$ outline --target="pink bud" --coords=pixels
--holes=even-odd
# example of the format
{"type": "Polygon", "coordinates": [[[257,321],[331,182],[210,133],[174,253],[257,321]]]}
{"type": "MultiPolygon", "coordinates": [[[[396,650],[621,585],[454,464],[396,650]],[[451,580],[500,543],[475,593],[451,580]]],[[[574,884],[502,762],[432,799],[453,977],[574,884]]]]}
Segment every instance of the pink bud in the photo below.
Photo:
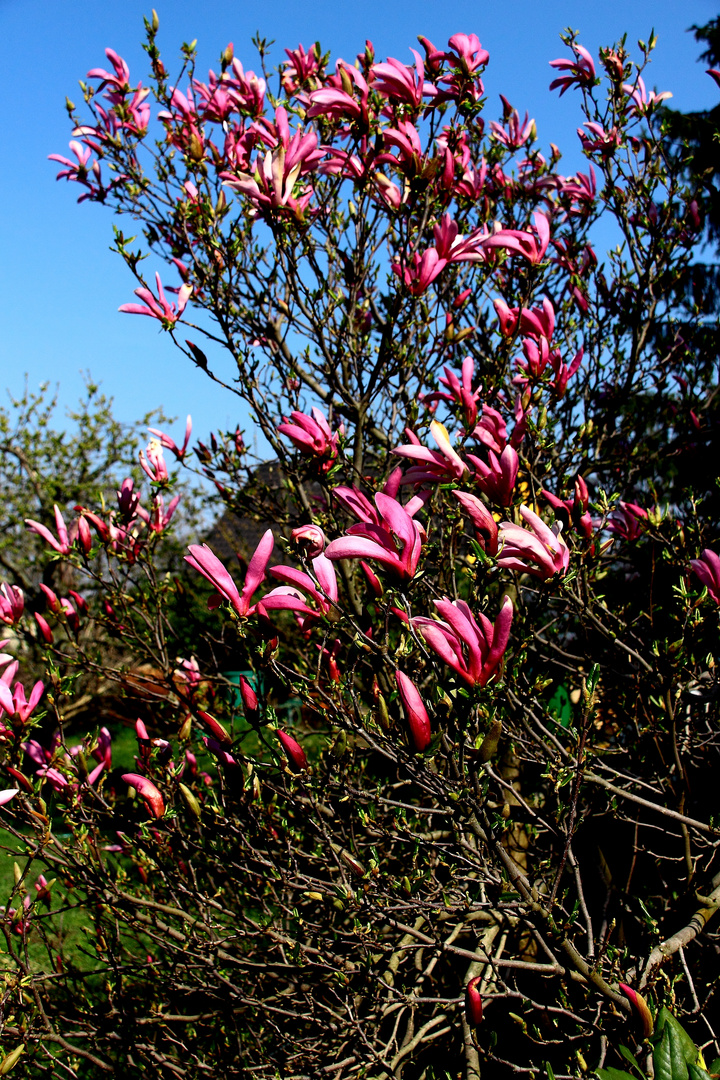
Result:
{"type": "Polygon", "coordinates": [[[425,750],[431,741],[431,732],[429,716],[419,693],[413,682],[401,670],[396,670],[396,680],[410,730],[412,740],[417,751],[421,752],[425,750]]]}
{"type": "Polygon", "coordinates": [[[483,1011],[482,998],[479,990],[479,986],[482,980],[482,976],[476,976],[469,981],[466,987],[465,994],[465,1009],[467,1022],[470,1027],[476,1027],[481,1022],[483,1011]]]}
{"type": "Polygon", "coordinates": [[[319,527],[312,524],[306,524],[291,531],[291,538],[297,545],[302,547],[305,551],[307,558],[313,559],[322,554],[327,543],[327,540],[323,531],[319,527]]]}
{"type": "Polygon", "coordinates": [[[143,799],[149,812],[157,819],[161,818],[165,811],[164,801],[160,792],[157,788],[148,778],[138,774],[132,773],[122,774],[122,780],[126,782],[129,786],[134,788],[143,799]]]}
{"type": "Polygon", "coordinates": [[[276,734],[281,745],[286,754],[291,765],[297,771],[308,770],[308,762],[304,751],[297,741],[289,735],[283,731],[277,730],[276,734]]]}
{"type": "Polygon", "coordinates": [[[245,717],[248,721],[252,722],[257,719],[259,704],[257,695],[251,684],[244,676],[240,676],[239,681],[239,687],[243,703],[245,717]]]}
{"type": "Polygon", "coordinates": [[[214,738],[222,745],[232,745],[233,739],[222,724],[208,713],[198,710],[197,715],[214,738]]]}
{"type": "Polygon", "coordinates": [[[646,1001],[643,996],[626,984],[620,983],[619,988],[629,1000],[642,1024],[643,1030],[643,1037],[646,1039],[652,1035],[654,1026],[653,1018],[646,1001]]]}
{"type": "Polygon", "coordinates": [[[52,631],[49,625],[43,616],[42,616],[37,613],[33,613],[41,634],[45,642],[50,645],[53,644],[54,639],[52,631]]]}
{"type": "Polygon", "coordinates": [[[91,551],[92,545],[92,536],[90,528],[84,516],[81,516],[77,522],[78,530],[77,541],[80,549],[86,556],[91,551]]]}

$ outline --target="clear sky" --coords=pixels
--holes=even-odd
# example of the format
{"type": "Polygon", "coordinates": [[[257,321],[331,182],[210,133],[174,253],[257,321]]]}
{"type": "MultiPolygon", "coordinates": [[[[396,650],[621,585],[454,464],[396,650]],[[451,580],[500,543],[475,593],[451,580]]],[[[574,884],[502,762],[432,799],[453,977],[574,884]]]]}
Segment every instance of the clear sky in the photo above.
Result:
{"type": "MultiPolygon", "coordinates": [[[[141,49],[143,14],[150,15],[150,0],[0,0],[0,58],[4,79],[0,181],[0,390],[20,391],[26,371],[32,387],[46,380],[60,383],[61,401],[71,405],[81,391],[81,371],[88,370],[115,399],[117,416],[128,421],[161,404],[171,416],[192,412],[197,436],[244,421],[234,404],[177,353],[152,320],[118,313],[118,305],[132,300],[133,282],[118,256],[110,253],[112,217],[105,208],[91,204],[76,205],[78,187],[54,181],[57,166],[46,155],[66,152],[71,132],[64,109],[65,95],[81,103],[77,82],[92,67],[105,65],[104,48],[110,45],[130,63],[131,79],[147,81],[146,57],[141,49]]],[[[506,0],[484,3],[473,0],[367,0],[356,4],[341,0],[244,4],[234,0],[155,0],[160,22],[159,44],[170,71],[183,42],[198,38],[201,74],[218,65],[219,54],[230,40],[246,67],[254,67],[255,55],[249,40],[256,31],[276,42],[272,56],[277,65],[284,57],[283,48],[319,41],[337,57],[352,59],[370,37],[380,60],[389,55],[411,62],[408,50],[420,32],[441,47],[454,32],[476,32],[491,58],[485,81],[489,119],[499,119],[499,92],[536,119],[541,148],[554,141],[565,152],[562,169],[567,175],[583,164],[575,131],[580,119],[572,91],[561,99],[547,90],[552,74],[547,62],[566,53],[557,36],[568,25],[581,31],[580,41],[593,52],[627,34],[630,48],[654,28],[660,39],[648,83],[674,94],[672,105],[685,111],[716,104],[718,89],[697,61],[698,47],[688,29],[717,15],[717,0],[506,0]]]]}

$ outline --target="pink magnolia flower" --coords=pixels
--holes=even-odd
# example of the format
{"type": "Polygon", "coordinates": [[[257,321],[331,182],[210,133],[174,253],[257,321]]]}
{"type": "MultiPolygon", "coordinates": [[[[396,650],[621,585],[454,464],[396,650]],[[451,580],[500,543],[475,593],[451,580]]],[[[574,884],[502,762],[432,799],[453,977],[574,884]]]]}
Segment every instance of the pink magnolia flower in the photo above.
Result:
{"type": "Polygon", "coordinates": [[[477,485],[483,493],[487,495],[489,499],[499,505],[507,507],[512,503],[513,493],[519,468],[519,461],[518,454],[512,446],[507,445],[498,458],[492,449],[488,451],[489,464],[487,464],[474,455],[468,454],[468,458],[475,468],[477,485]]]}
{"type": "Polygon", "coordinates": [[[567,73],[554,80],[550,85],[550,91],[560,87],[560,98],[571,86],[589,88],[593,86],[596,76],[596,70],[592,56],[586,48],[578,44],[573,44],[572,48],[575,53],[575,60],[563,58],[550,61],[550,65],[557,70],[567,73]]]}
{"type": "Polygon", "coordinates": [[[507,426],[501,414],[495,408],[483,403],[482,416],[479,422],[472,432],[472,436],[488,448],[498,454],[502,454],[508,440],[507,426]]]}
{"type": "Polygon", "coordinates": [[[455,479],[460,479],[467,470],[467,466],[452,447],[447,430],[443,425],[433,420],[430,425],[430,431],[438,447],[438,452],[421,445],[411,429],[406,429],[406,433],[411,440],[410,444],[402,445],[392,450],[393,454],[409,458],[420,463],[407,471],[402,478],[402,484],[419,484],[425,482],[444,482],[455,479]]]}
{"type": "Polygon", "coordinates": [[[378,514],[377,523],[367,520],[350,527],[345,536],[331,542],[324,553],[328,559],[354,558],[379,561],[390,568],[404,582],[410,581],[416,572],[420,557],[422,544],[425,534],[422,528],[405,508],[393,498],[379,491],[374,499],[378,514]]]}
{"type": "Polygon", "coordinates": [[[41,699],[45,684],[39,680],[35,683],[30,694],[30,698],[26,700],[24,685],[17,680],[11,695],[8,683],[4,679],[11,669],[7,668],[0,682],[0,706],[2,711],[6,712],[9,718],[18,721],[24,725],[41,699]]]}
{"type": "Polygon", "coordinates": [[[333,120],[345,119],[356,122],[361,130],[367,130],[369,126],[368,102],[369,86],[363,75],[358,69],[339,60],[336,66],[336,76],[328,81],[329,85],[312,92],[307,96],[311,106],[307,111],[307,118],[325,116],[333,120]],[[355,91],[359,92],[359,99],[355,97],[355,91]]]}
{"type": "Polygon", "coordinates": [[[164,459],[162,444],[158,439],[151,440],[146,449],[147,459],[141,450],[139,456],[140,464],[143,470],[150,479],[156,483],[165,483],[169,477],[167,466],[164,459]]]}
{"type": "Polygon", "coordinates": [[[634,85],[623,84],[622,90],[631,98],[633,105],[628,112],[645,115],[653,109],[653,107],[665,100],[673,97],[672,92],[666,91],[659,93],[647,91],[642,77],[638,74],[636,81],[634,85]]]}
{"type": "Polygon", "coordinates": [[[429,716],[421,696],[415,685],[400,669],[395,672],[398,689],[410,730],[411,739],[417,752],[423,752],[431,742],[431,729],[429,716]]]}
{"type": "Polygon", "coordinates": [[[634,541],[640,538],[644,531],[648,515],[645,509],[636,504],[621,501],[609,517],[607,523],[608,530],[625,541],[634,541]]]}
{"type": "Polygon", "coordinates": [[[14,626],[19,622],[24,610],[24,595],[22,590],[18,586],[10,585],[3,583],[0,587],[0,621],[10,626],[14,626]]]}
{"type": "Polygon", "coordinates": [[[415,67],[403,65],[398,59],[388,58],[386,63],[374,64],[370,70],[373,89],[394,104],[406,104],[418,110],[422,104],[423,96],[434,97],[438,92],[431,83],[424,82],[424,63],[417,50],[411,49],[415,59],[415,67]]]}
{"type": "Polygon", "coordinates": [[[54,160],[65,167],[57,173],[56,180],[65,179],[83,184],[88,187],[94,188],[89,179],[91,174],[99,186],[102,184],[100,164],[97,160],[89,164],[93,149],[75,140],[71,140],[68,145],[75,156],[75,161],[61,155],[55,154],[48,155],[48,160],[54,160]]]}
{"type": "Polygon", "coordinates": [[[286,213],[301,221],[314,194],[311,186],[296,189],[296,184],[306,170],[306,164],[312,162],[312,168],[316,167],[318,156],[317,136],[313,133],[303,135],[296,131],[287,147],[281,142],[256,160],[253,174],[239,170],[237,174],[225,172],[219,174],[224,185],[246,196],[253,205],[255,216],[265,213],[286,213]]]}
{"type": "Polygon", "coordinates": [[[120,490],[116,494],[120,513],[124,521],[127,523],[135,516],[140,498],[139,493],[133,492],[134,482],[132,478],[127,478],[122,482],[120,490]]]}
{"type": "Polygon", "coordinates": [[[205,746],[224,767],[236,767],[238,763],[229,751],[225,750],[221,744],[215,738],[203,736],[202,740],[205,746]]]}
{"type": "Polygon", "coordinates": [[[690,561],[690,565],[702,585],[706,587],[710,596],[716,603],[720,605],[720,557],[710,549],[704,549],[699,558],[690,561]]]}
{"type": "Polygon", "coordinates": [[[183,284],[178,291],[177,306],[168,302],[163,289],[159,273],[155,273],[158,295],[157,299],[148,288],[142,287],[134,290],[136,296],[144,302],[143,304],[126,304],[119,307],[120,312],[144,315],[158,319],[166,329],[171,328],[179,320],[185,309],[193,289],[191,285],[183,284]]]}
{"type": "Polygon", "coordinates": [[[533,217],[536,236],[529,232],[503,229],[489,236],[484,242],[485,249],[500,248],[510,253],[522,256],[531,264],[537,264],[541,262],[548,247],[550,236],[550,222],[546,215],[541,212],[536,212],[533,217]]]}
{"type": "Polygon", "coordinates": [[[498,667],[507,647],[513,615],[513,606],[509,596],[505,598],[494,624],[481,613],[475,618],[466,602],[461,600],[451,601],[447,598],[433,602],[443,619],[439,620],[423,617],[411,618],[411,626],[420,633],[428,645],[470,686],[485,686],[498,667]]]}
{"type": "Polygon", "coordinates": [[[56,539],[50,531],[43,525],[31,519],[26,519],[25,523],[48,543],[60,554],[67,555],[70,551],[72,546],[63,517],[56,503],[54,509],[58,538],[56,539]]]}
{"type": "Polygon", "coordinates": [[[466,74],[474,74],[479,67],[484,67],[489,62],[489,52],[482,47],[477,35],[457,33],[449,38],[448,45],[455,55],[446,53],[445,58],[453,64],[460,64],[466,74]]]}
{"type": "Polygon", "coordinates": [[[499,123],[490,121],[490,129],[496,140],[511,150],[518,149],[530,140],[534,139],[536,130],[535,121],[528,118],[529,115],[526,111],[524,120],[521,125],[518,111],[512,108],[502,96],[507,125],[506,129],[499,123]]]}
{"type": "Polygon", "coordinates": [[[105,55],[112,65],[113,71],[111,72],[101,68],[94,68],[87,72],[87,78],[96,78],[102,80],[99,90],[109,85],[118,93],[129,91],[129,68],[126,62],[111,48],[105,48],[105,55]]]}
{"type": "Polygon", "coordinates": [[[519,328],[520,333],[540,338],[544,337],[551,341],[555,327],[555,311],[550,299],[544,298],[541,308],[509,308],[502,299],[496,298],[493,302],[500,324],[500,331],[504,336],[512,337],[519,328]]]}
{"type": "Polygon", "coordinates": [[[414,124],[406,120],[399,120],[395,127],[385,128],[382,133],[383,139],[383,144],[387,149],[375,159],[377,164],[389,164],[408,177],[413,177],[419,173],[423,165],[424,158],[422,142],[418,131],[414,124]],[[398,157],[388,152],[390,148],[396,148],[399,152],[398,157]]]}
{"type": "Polygon", "coordinates": [[[436,248],[427,248],[421,255],[417,250],[413,254],[411,263],[392,263],[392,269],[395,274],[400,277],[411,294],[417,296],[422,295],[448,264],[448,259],[440,256],[436,248]]]}
{"type": "Polygon", "coordinates": [[[468,515],[476,532],[478,542],[486,553],[494,557],[498,551],[498,527],[492,514],[482,501],[476,496],[471,493],[456,489],[452,492],[461,504],[468,515]]]}
{"type": "Polygon", "coordinates": [[[272,590],[263,597],[262,603],[266,610],[292,610],[298,614],[302,629],[311,627],[320,617],[331,611],[338,601],[338,589],[335,569],[333,564],[324,554],[320,554],[312,560],[312,568],[315,580],[308,574],[291,566],[279,565],[271,567],[268,572],[274,578],[286,584],[272,590]],[[303,596],[304,594],[315,602],[317,608],[310,607],[303,596]]]}
{"type": "Polygon", "coordinates": [[[121,777],[130,787],[134,788],[143,799],[150,814],[157,819],[161,818],[165,811],[165,805],[161,794],[155,784],[146,777],[135,773],[126,773],[121,777]]]}
{"type": "Polygon", "coordinates": [[[480,394],[479,390],[472,391],[472,382],[474,374],[474,359],[469,356],[462,362],[461,379],[447,366],[444,367],[446,377],[440,377],[440,382],[449,389],[449,393],[438,391],[422,397],[423,403],[428,406],[440,400],[458,404],[462,409],[465,426],[469,430],[475,425],[478,413],[477,405],[480,394]]]}
{"type": "Polygon", "coordinates": [[[274,545],[272,530],[268,529],[261,539],[248,565],[245,582],[242,593],[239,592],[233,578],[207,545],[193,545],[189,547],[190,555],[186,556],[185,560],[211,582],[217,591],[209,600],[208,605],[212,610],[221,604],[223,598],[228,599],[239,616],[249,616],[255,611],[250,605],[250,600],[259,586],[265,579],[265,573],[274,545]]]}
{"type": "Polygon", "coordinates": [[[187,417],[184,441],[182,447],[178,448],[174,440],[164,433],[156,429],[151,428],[147,429],[160,440],[162,447],[170,450],[178,460],[183,460],[188,446],[192,431],[192,422],[191,417],[189,414],[187,417]]]}
{"type": "Polygon", "coordinates": [[[558,522],[550,529],[537,514],[525,506],[520,506],[520,514],[528,528],[508,522],[502,522],[499,527],[502,533],[503,544],[497,562],[502,567],[546,580],[557,574],[565,574],[569,565],[569,550],[561,535],[562,524],[558,522]]]}
{"type": "Polygon", "coordinates": [[[583,126],[588,129],[589,134],[578,128],[577,132],[584,150],[589,153],[596,152],[606,155],[610,155],[621,145],[622,139],[621,133],[614,127],[607,131],[599,124],[595,122],[586,122],[583,126]]]}
{"type": "Polygon", "coordinates": [[[318,77],[322,74],[321,59],[321,54],[316,44],[307,53],[302,44],[299,44],[295,50],[284,49],[288,60],[283,62],[281,77],[284,91],[289,94],[296,94],[299,86],[312,80],[316,86],[320,83],[318,77]]]}
{"type": "Polygon", "coordinates": [[[707,69],[706,73],[711,76],[711,77],[720,88],[720,70],[716,69],[707,69]]]}
{"type": "Polygon", "coordinates": [[[584,354],[584,347],[581,347],[569,365],[564,363],[561,359],[560,350],[553,350],[550,355],[550,361],[553,368],[555,377],[551,385],[555,393],[560,397],[564,396],[569,379],[577,373],[581,365],[584,354]]]}
{"type": "Polygon", "coordinates": [[[145,509],[139,506],[137,510],[138,517],[148,525],[151,531],[160,534],[166,529],[182,496],[180,495],[175,496],[170,502],[165,511],[163,495],[158,493],[153,500],[152,508],[152,512],[148,513],[145,509]]]}
{"type": "Polygon", "coordinates": [[[563,500],[545,489],[541,489],[541,495],[549,502],[556,514],[566,527],[575,527],[587,540],[593,536],[593,522],[588,512],[589,498],[589,492],[584,478],[579,474],[575,482],[573,499],[563,500]]]}
{"type": "Polygon", "coordinates": [[[298,411],[292,412],[290,418],[277,426],[277,430],[288,438],[304,454],[317,459],[320,471],[326,473],[331,469],[338,455],[338,437],[345,432],[343,424],[336,432],[332,432],[326,418],[318,408],[312,407],[312,417],[298,411]]]}

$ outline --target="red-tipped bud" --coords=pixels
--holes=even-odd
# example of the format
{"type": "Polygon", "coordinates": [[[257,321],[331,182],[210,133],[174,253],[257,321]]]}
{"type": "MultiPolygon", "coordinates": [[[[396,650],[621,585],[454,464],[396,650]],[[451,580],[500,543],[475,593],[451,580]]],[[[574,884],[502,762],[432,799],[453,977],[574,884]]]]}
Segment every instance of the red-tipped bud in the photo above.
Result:
{"type": "Polygon", "coordinates": [[[482,978],[481,976],[476,976],[469,981],[466,987],[465,994],[465,1009],[467,1022],[470,1027],[475,1027],[479,1025],[482,1019],[483,1010],[482,999],[479,988],[482,978]]]}
{"type": "Polygon", "coordinates": [[[259,710],[259,703],[257,695],[254,689],[250,683],[244,676],[240,676],[239,681],[239,687],[244,709],[245,717],[251,723],[257,721],[259,710]]]}
{"type": "Polygon", "coordinates": [[[420,752],[425,751],[431,740],[431,730],[429,717],[419,692],[411,680],[401,670],[396,670],[396,680],[410,730],[411,738],[416,750],[420,752]]]}
{"type": "Polygon", "coordinates": [[[619,983],[619,988],[629,1000],[636,1014],[641,1022],[643,1030],[643,1038],[648,1039],[653,1032],[654,1024],[652,1015],[644,997],[636,991],[626,984],[619,983]]]}
{"type": "Polygon", "coordinates": [[[37,623],[40,633],[46,644],[52,645],[54,640],[52,631],[49,625],[42,615],[37,614],[39,613],[34,613],[34,617],[37,623]]]}
{"type": "Polygon", "coordinates": [[[288,758],[291,765],[296,771],[303,771],[308,769],[308,762],[304,751],[297,741],[289,735],[281,730],[277,730],[276,734],[281,745],[288,758]]]}
{"type": "Polygon", "coordinates": [[[208,713],[198,710],[197,715],[214,738],[221,744],[225,746],[231,745],[233,740],[231,736],[222,724],[208,713]]]}
{"type": "Polygon", "coordinates": [[[49,610],[56,614],[61,611],[61,604],[59,599],[55,592],[43,583],[40,583],[40,588],[46,599],[49,610]]]}
{"type": "Polygon", "coordinates": [[[369,584],[371,590],[378,599],[383,596],[383,586],[379,579],[372,569],[364,560],[360,560],[360,564],[369,584]]]}
{"type": "Polygon", "coordinates": [[[165,811],[164,801],[160,792],[155,785],[148,778],[138,774],[132,773],[122,774],[122,780],[126,782],[129,786],[134,788],[143,799],[148,810],[151,815],[158,819],[162,817],[165,811]]]}
{"type": "Polygon", "coordinates": [[[89,526],[84,516],[80,516],[77,523],[78,527],[77,543],[81,551],[86,555],[91,551],[92,545],[92,534],[89,526]]]}
{"type": "Polygon", "coordinates": [[[6,766],[6,769],[10,774],[26,792],[33,793],[33,786],[30,780],[19,770],[12,766],[6,766]]]}

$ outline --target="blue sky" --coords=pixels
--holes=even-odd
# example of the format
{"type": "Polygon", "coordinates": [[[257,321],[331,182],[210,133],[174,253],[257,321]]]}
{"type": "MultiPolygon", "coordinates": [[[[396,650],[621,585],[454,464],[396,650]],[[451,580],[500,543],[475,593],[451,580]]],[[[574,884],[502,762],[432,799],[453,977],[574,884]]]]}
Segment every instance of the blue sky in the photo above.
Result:
{"type": "MultiPolygon", "coordinates": [[[[45,380],[60,384],[61,402],[72,405],[82,388],[81,372],[88,370],[115,399],[117,416],[128,421],[161,404],[170,415],[194,414],[196,435],[246,422],[235,405],[178,354],[151,320],[117,313],[118,305],[132,300],[133,283],[120,259],[110,252],[112,217],[102,206],[76,204],[76,186],[55,182],[56,167],[46,155],[66,152],[71,133],[63,105],[66,95],[80,103],[77,81],[93,66],[105,66],[104,47],[111,46],[129,62],[132,80],[146,79],[146,58],[141,49],[143,14],[150,15],[150,4],[139,0],[73,0],[0,0],[0,59],[4,76],[0,241],[0,391],[20,392],[26,372],[32,388],[45,380]]],[[[380,60],[391,55],[408,61],[419,32],[441,47],[454,31],[475,32],[491,56],[485,83],[490,120],[498,118],[500,92],[536,119],[541,147],[555,141],[565,153],[561,170],[568,175],[583,163],[575,130],[580,120],[572,92],[560,98],[547,90],[552,74],[547,61],[566,53],[557,36],[568,25],[581,31],[580,41],[593,52],[627,33],[630,48],[654,29],[659,39],[648,83],[674,94],[672,105],[683,110],[705,108],[717,102],[717,88],[697,61],[698,47],[687,27],[706,22],[719,12],[716,0],[632,0],[628,3],[581,0],[509,0],[492,4],[466,0],[365,0],[361,5],[335,0],[317,0],[311,5],[279,0],[271,4],[241,4],[234,0],[207,0],[201,5],[185,0],[155,0],[160,22],[159,44],[170,71],[182,41],[198,39],[201,74],[212,68],[229,40],[246,67],[254,67],[255,55],[250,40],[255,31],[274,41],[274,63],[284,60],[283,48],[320,41],[334,56],[352,59],[370,37],[380,60]]]]}

